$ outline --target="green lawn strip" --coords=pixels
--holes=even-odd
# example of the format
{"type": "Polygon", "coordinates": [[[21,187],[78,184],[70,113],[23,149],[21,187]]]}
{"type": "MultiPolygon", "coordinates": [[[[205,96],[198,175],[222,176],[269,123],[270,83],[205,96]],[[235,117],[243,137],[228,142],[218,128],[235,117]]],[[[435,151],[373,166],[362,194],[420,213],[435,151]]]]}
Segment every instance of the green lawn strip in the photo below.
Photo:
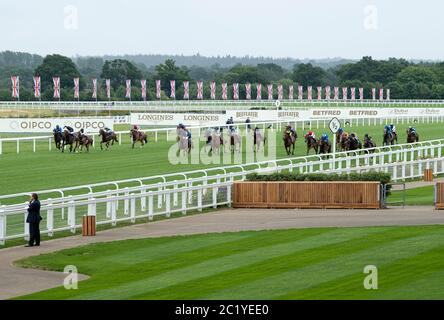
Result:
{"type": "MultiPolygon", "coordinates": [[[[204,298],[217,299],[240,299],[244,298],[255,299],[300,299],[299,292],[306,290],[314,286],[346,276],[361,273],[362,277],[358,284],[362,285],[364,277],[363,270],[366,265],[375,265],[381,268],[399,260],[414,256],[435,248],[443,246],[444,242],[444,236],[442,228],[418,228],[412,232],[408,230],[393,230],[394,237],[388,235],[378,243],[378,239],[369,236],[364,243],[359,244],[360,249],[347,253],[340,253],[340,249],[334,250],[331,256],[323,261],[315,264],[302,264],[297,268],[269,276],[263,279],[254,280],[225,290],[216,292],[212,295],[204,298]]],[[[317,299],[330,299],[334,296],[324,296],[318,295],[317,299]]],[[[355,295],[349,294],[347,299],[354,299],[355,295]]]]}
{"type": "MultiPolygon", "coordinates": [[[[434,205],[434,186],[425,186],[427,187],[422,187],[411,189],[405,190],[405,195],[406,205],[414,206],[417,205],[434,205]]],[[[403,199],[403,191],[392,191],[390,196],[388,198],[388,204],[398,205],[402,205],[403,199]]]]}
{"type": "MultiPolygon", "coordinates": [[[[275,244],[266,240],[257,239],[241,249],[235,246],[225,251],[215,248],[209,252],[202,251],[198,252],[197,261],[182,268],[170,270],[169,264],[165,264],[161,261],[152,261],[147,257],[146,264],[138,264],[137,268],[139,278],[130,282],[124,274],[120,279],[115,276],[117,270],[113,270],[109,273],[103,271],[103,265],[96,266],[101,272],[92,275],[91,279],[82,283],[82,290],[78,292],[67,292],[61,288],[48,291],[46,297],[67,297],[77,299],[111,299],[134,298],[140,296],[155,298],[159,296],[158,294],[153,295],[148,293],[181,284],[183,288],[187,287],[189,282],[196,281],[199,288],[204,288],[198,284],[209,278],[217,278],[218,274],[226,272],[233,276],[238,268],[245,268],[253,271],[256,264],[267,264],[267,261],[284,261],[280,258],[294,252],[300,252],[302,256],[311,249],[326,246],[331,249],[343,243],[354,242],[361,237],[365,237],[374,234],[385,234],[385,239],[391,228],[369,228],[357,233],[355,229],[316,229],[269,232],[270,239],[282,238],[282,243],[275,244]],[[163,272],[156,275],[154,271],[157,265],[163,272]],[[316,230],[323,230],[320,235],[316,230]],[[310,238],[309,233],[315,234],[310,238]],[[113,279],[111,285],[109,279],[113,279]],[[116,284],[121,281],[121,285],[116,284]],[[97,289],[102,286],[102,290],[97,289]],[[52,291],[54,295],[49,295],[52,291]]],[[[86,261],[79,260],[79,271],[86,261]]],[[[222,281],[229,279],[228,275],[223,275],[222,281]]],[[[68,260],[65,259],[59,266],[64,266],[68,260]]],[[[182,298],[179,292],[175,292],[177,298],[182,298]]],[[[135,266],[128,266],[129,273],[135,266]]],[[[52,265],[55,259],[48,259],[52,265]]],[[[172,260],[177,259],[172,252],[172,260]]],[[[259,232],[254,235],[260,235],[265,232],[259,232]]],[[[70,260],[69,264],[78,262],[70,260]]],[[[193,294],[199,294],[199,290],[193,294]]]]}
{"type": "Polygon", "coordinates": [[[323,299],[427,299],[442,299],[444,292],[444,284],[442,280],[444,273],[444,259],[441,258],[444,254],[444,245],[406,258],[397,260],[387,265],[383,265],[378,268],[378,290],[364,290],[363,281],[366,276],[361,270],[353,274],[335,279],[300,291],[295,291],[279,297],[279,299],[317,299],[320,297],[323,299]],[[437,278],[441,275],[440,281],[435,281],[430,278],[437,278]],[[417,290],[420,288],[428,288],[425,290],[417,290]]]}

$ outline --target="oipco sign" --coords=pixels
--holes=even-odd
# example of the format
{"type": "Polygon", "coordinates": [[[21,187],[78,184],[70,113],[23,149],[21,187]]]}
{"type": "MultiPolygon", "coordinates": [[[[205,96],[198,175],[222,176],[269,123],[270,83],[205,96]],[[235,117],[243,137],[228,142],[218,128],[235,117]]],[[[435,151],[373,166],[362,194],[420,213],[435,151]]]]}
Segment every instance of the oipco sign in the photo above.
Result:
{"type": "Polygon", "coordinates": [[[0,119],[0,132],[7,132],[12,133],[16,132],[29,133],[50,133],[55,126],[58,125],[62,127],[67,126],[71,126],[75,130],[79,130],[83,128],[86,132],[94,133],[105,127],[113,128],[114,122],[112,119],[86,118],[11,118],[6,119],[0,119]]]}

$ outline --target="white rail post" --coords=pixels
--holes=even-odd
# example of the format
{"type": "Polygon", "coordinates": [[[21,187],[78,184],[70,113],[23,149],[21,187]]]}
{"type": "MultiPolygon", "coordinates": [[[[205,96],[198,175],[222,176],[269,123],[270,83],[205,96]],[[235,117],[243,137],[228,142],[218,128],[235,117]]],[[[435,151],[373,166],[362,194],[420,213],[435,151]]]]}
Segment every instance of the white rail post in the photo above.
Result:
{"type": "Polygon", "coordinates": [[[130,209],[131,222],[134,223],[136,222],[136,199],[134,194],[131,194],[131,211],[130,209]]]}
{"type": "Polygon", "coordinates": [[[149,221],[151,221],[153,220],[153,216],[154,206],[153,208],[154,197],[152,193],[152,191],[148,192],[148,215],[149,221]]]}
{"type": "MultiPolygon", "coordinates": [[[[107,196],[106,209],[106,218],[110,218],[111,216],[111,203],[110,198],[111,200],[111,195],[109,195],[107,196]]],[[[106,191],[109,192],[110,192],[110,190],[106,191]]]]}
{"type": "MultiPolygon", "coordinates": [[[[0,208],[0,245],[4,245],[5,244],[6,234],[6,225],[7,221],[6,220],[6,216],[4,213],[4,209],[2,208],[0,208]]],[[[4,207],[3,205],[2,207],[4,207]]]]}
{"type": "Polygon", "coordinates": [[[174,190],[173,197],[173,206],[177,206],[178,204],[178,191],[177,193],[178,185],[177,180],[174,181],[173,190],[174,190]]]}
{"type": "Polygon", "coordinates": [[[128,215],[129,213],[129,200],[130,202],[129,195],[129,190],[127,186],[125,189],[124,187],[124,197],[125,195],[124,204],[124,215],[128,215]]]}
{"type": "Polygon", "coordinates": [[[122,143],[122,134],[123,133],[119,132],[119,147],[122,143]]]}
{"type": "Polygon", "coordinates": [[[162,208],[163,197],[164,196],[160,193],[163,189],[160,183],[158,183],[158,190],[159,192],[157,197],[158,201],[158,209],[162,208]]]}
{"type": "Polygon", "coordinates": [[[36,150],[36,139],[33,139],[33,151],[35,154],[36,150]]]}
{"type": "Polygon", "coordinates": [[[76,231],[76,218],[75,203],[72,199],[70,202],[69,200],[68,213],[68,224],[70,227],[71,232],[74,234],[76,231]]]}
{"type": "Polygon", "coordinates": [[[227,197],[228,207],[231,207],[232,205],[232,193],[231,195],[232,190],[232,186],[230,183],[227,187],[227,197]]]}
{"type": "Polygon", "coordinates": [[[169,218],[171,217],[170,202],[170,195],[172,195],[168,192],[167,194],[166,192],[166,200],[165,198],[166,206],[165,204],[166,217],[169,218]]]}
{"type": "Polygon", "coordinates": [[[144,189],[141,191],[141,195],[142,195],[140,199],[141,207],[141,211],[144,212],[146,211],[146,205],[147,201],[146,194],[146,189],[144,189]]]}
{"type": "Polygon", "coordinates": [[[198,189],[197,192],[197,201],[198,211],[201,212],[202,212],[202,189],[198,189]]]}
{"type": "Polygon", "coordinates": [[[213,207],[215,210],[217,207],[217,201],[218,187],[213,187],[212,191],[213,191],[212,193],[213,207]]]}
{"type": "Polygon", "coordinates": [[[186,191],[182,191],[182,197],[181,195],[182,203],[182,214],[185,215],[186,215],[187,211],[186,209],[187,207],[187,193],[186,191]]]}
{"type": "Polygon", "coordinates": [[[49,202],[47,212],[47,219],[46,224],[49,238],[53,236],[54,222],[54,212],[53,205],[51,202],[51,198],[48,199],[49,202]]]}
{"type": "Polygon", "coordinates": [[[19,141],[21,140],[17,139],[17,147],[16,148],[17,150],[16,151],[18,155],[20,152],[20,142],[19,141]]]}
{"type": "Polygon", "coordinates": [[[111,203],[111,218],[112,226],[116,226],[117,221],[117,208],[116,210],[117,205],[116,202],[117,204],[116,196],[112,196],[110,199],[111,203]]]}
{"type": "Polygon", "coordinates": [[[0,140],[0,155],[3,153],[2,148],[2,140],[0,140]]]}

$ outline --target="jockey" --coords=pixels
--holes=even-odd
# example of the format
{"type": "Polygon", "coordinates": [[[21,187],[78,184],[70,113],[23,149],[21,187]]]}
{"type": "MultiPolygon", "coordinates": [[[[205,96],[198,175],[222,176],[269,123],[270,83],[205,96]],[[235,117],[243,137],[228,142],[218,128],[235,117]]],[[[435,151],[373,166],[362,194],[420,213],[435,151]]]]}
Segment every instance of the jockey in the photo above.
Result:
{"type": "MultiPolygon", "coordinates": [[[[226,124],[229,125],[235,124],[234,123],[233,117],[231,117],[227,120],[226,124]]],[[[234,126],[228,126],[229,130],[231,131],[233,127],[234,126]]]]}
{"type": "Polygon", "coordinates": [[[315,133],[313,131],[309,131],[306,135],[305,138],[312,137],[313,139],[317,139],[315,137],[315,133]]]}
{"type": "Polygon", "coordinates": [[[250,125],[251,121],[249,117],[248,116],[245,123],[247,124],[247,129],[250,130],[251,130],[251,123],[250,125]]]}
{"type": "Polygon", "coordinates": [[[357,137],[356,133],[352,132],[350,135],[350,138],[355,140],[358,141],[359,141],[358,137],[357,137]]]}
{"type": "Polygon", "coordinates": [[[385,132],[388,134],[392,132],[392,129],[390,125],[386,125],[384,128],[385,132]]]}
{"type": "Polygon", "coordinates": [[[58,125],[56,125],[56,126],[53,130],[54,133],[62,133],[62,128],[58,125]]]}
{"type": "Polygon", "coordinates": [[[324,133],[321,137],[321,141],[324,142],[328,144],[329,142],[329,138],[328,134],[324,133]]]}
{"type": "Polygon", "coordinates": [[[84,134],[84,129],[82,128],[78,133],[79,140],[82,141],[84,134]]]}
{"type": "Polygon", "coordinates": [[[343,132],[344,134],[344,130],[341,126],[341,128],[339,128],[337,132],[338,132],[341,136],[343,132]]]}
{"type": "Polygon", "coordinates": [[[74,129],[73,128],[69,126],[65,126],[64,129],[66,131],[71,135],[74,133],[74,129]]]}
{"type": "Polygon", "coordinates": [[[370,137],[368,133],[367,132],[364,136],[364,140],[372,141],[370,140],[372,140],[371,135],[370,137]]]}
{"type": "Polygon", "coordinates": [[[179,123],[178,128],[184,130],[186,130],[186,128],[184,124],[183,123],[179,123]]]}
{"type": "Polygon", "coordinates": [[[410,126],[408,129],[408,132],[411,134],[416,134],[416,128],[410,126]]]}
{"type": "Polygon", "coordinates": [[[133,129],[137,131],[140,131],[140,126],[138,125],[133,125],[133,129]]]}
{"type": "Polygon", "coordinates": [[[390,124],[391,133],[392,131],[395,135],[396,133],[396,127],[392,124],[390,124]]]}

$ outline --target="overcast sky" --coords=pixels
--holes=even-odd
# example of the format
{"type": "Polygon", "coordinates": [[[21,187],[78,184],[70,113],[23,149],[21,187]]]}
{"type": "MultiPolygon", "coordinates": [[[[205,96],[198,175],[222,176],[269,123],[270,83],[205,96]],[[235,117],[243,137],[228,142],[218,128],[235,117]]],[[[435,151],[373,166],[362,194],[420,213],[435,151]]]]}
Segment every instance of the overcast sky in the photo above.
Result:
{"type": "Polygon", "coordinates": [[[444,29],[444,1],[440,0],[293,0],[115,0],[22,0],[12,1],[0,0],[0,51],[6,50],[23,51],[41,54],[59,53],[71,56],[78,55],[129,54],[171,54],[232,55],[241,56],[246,55],[303,58],[321,58],[332,57],[359,58],[365,55],[371,55],[376,58],[398,57],[442,60],[444,55],[444,43],[442,36],[444,29]]]}

